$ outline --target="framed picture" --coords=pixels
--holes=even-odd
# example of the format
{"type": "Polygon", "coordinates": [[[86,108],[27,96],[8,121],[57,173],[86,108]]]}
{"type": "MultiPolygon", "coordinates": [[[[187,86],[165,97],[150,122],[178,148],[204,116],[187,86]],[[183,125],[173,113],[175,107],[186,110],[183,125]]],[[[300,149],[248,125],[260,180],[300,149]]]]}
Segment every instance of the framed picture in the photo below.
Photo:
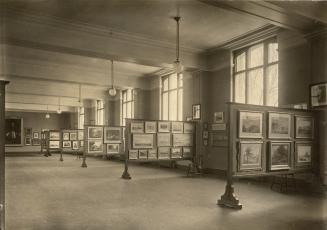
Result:
{"type": "Polygon", "coordinates": [[[31,137],[25,137],[25,144],[26,146],[30,146],[32,143],[31,144],[32,140],[31,137]]]}
{"type": "Polygon", "coordinates": [[[122,139],[122,132],[121,127],[104,127],[104,143],[121,143],[122,139]]]}
{"type": "Polygon", "coordinates": [[[157,149],[149,149],[148,152],[148,159],[157,159],[158,158],[157,153],[157,149]]]}
{"type": "Polygon", "coordinates": [[[171,158],[173,159],[177,159],[182,158],[182,148],[171,148],[171,158]]]}
{"type": "Polygon", "coordinates": [[[201,118],[201,105],[199,104],[194,104],[196,105],[192,105],[192,119],[195,120],[200,120],[201,118]]]}
{"type": "Polygon", "coordinates": [[[193,134],[173,134],[173,146],[176,147],[180,147],[187,146],[185,147],[192,146],[193,146],[193,134]]]}
{"type": "Polygon", "coordinates": [[[310,101],[311,107],[317,107],[326,106],[327,104],[327,82],[321,82],[323,83],[314,84],[310,85],[310,96],[311,100],[310,101]]]}
{"type": "Polygon", "coordinates": [[[156,133],[157,131],[157,123],[154,121],[146,121],[145,124],[145,133],[156,133]]]}
{"type": "Polygon", "coordinates": [[[172,133],[183,133],[183,122],[172,122],[171,125],[171,129],[172,133]]]}
{"type": "Polygon", "coordinates": [[[269,112],[268,117],[268,138],[287,139],[291,138],[291,115],[286,113],[281,113],[269,112]]]}
{"type": "Polygon", "coordinates": [[[194,123],[188,122],[184,122],[184,133],[193,133],[195,128],[194,125],[194,123]]]}
{"type": "Polygon", "coordinates": [[[187,116],[186,119],[186,121],[192,121],[192,117],[191,116],[187,116]]]}
{"type": "Polygon", "coordinates": [[[67,141],[70,140],[70,138],[69,140],[70,136],[69,132],[63,132],[62,137],[63,135],[63,141],[67,141]]]}
{"type": "Polygon", "coordinates": [[[171,134],[169,133],[157,133],[157,146],[160,147],[167,147],[171,146],[171,134]]]}
{"type": "Polygon", "coordinates": [[[26,128],[24,129],[25,137],[32,137],[32,128],[26,128]]]}
{"type": "Polygon", "coordinates": [[[58,131],[50,131],[49,134],[49,140],[58,140],[59,142],[60,138],[60,132],[58,131]]]}
{"type": "Polygon", "coordinates": [[[224,123],[224,112],[215,112],[214,115],[214,123],[224,123]]]}
{"type": "Polygon", "coordinates": [[[79,141],[72,141],[72,149],[74,150],[78,150],[79,148],[79,141]]]}
{"type": "Polygon", "coordinates": [[[91,126],[92,127],[88,127],[88,139],[91,140],[99,139],[103,139],[103,127],[91,126]]]}
{"type": "Polygon", "coordinates": [[[287,170],[291,168],[291,142],[285,142],[270,142],[270,148],[269,167],[270,171],[279,170],[287,170]]]}
{"type": "Polygon", "coordinates": [[[133,134],[132,139],[132,148],[135,149],[152,149],[154,145],[154,135],[152,134],[133,134]]]}
{"type": "Polygon", "coordinates": [[[89,140],[88,143],[88,153],[103,153],[103,145],[102,140],[89,140]]]}
{"type": "Polygon", "coordinates": [[[158,121],[158,132],[170,132],[170,122],[164,121],[158,121]]]}
{"type": "Polygon", "coordinates": [[[78,140],[84,140],[84,130],[78,130],[78,140]]]}
{"type": "Polygon", "coordinates": [[[188,147],[183,147],[183,158],[191,158],[192,156],[192,148],[188,147]]]}
{"type": "Polygon", "coordinates": [[[62,143],[62,147],[65,148],[71,148],[72,146],[71,145],[71,141],[63,141],[62,143]]]}
{"type": "Polygon", "coordinates": [[[129,150],[128,155],[128,159],[133,160],[139,159],[138,158],[138,150],[129,150]]]}
{"type": "Polygon", "coordinates": [[[139,159],[146,159],[144,160],[148,159],[148,150],[144,149],[140,149],[142,150],[139,150],[139,159]]]}
{"type": "Polygon", "coordinates": [[[208,146],[208,139],[204,139],[203,141],[203,145],[206,146],[208,146]]]}
{"type": "Polygon", "coordinates": [[[240,143],[239,141],[238,156],[238,169],[239,171],[243,171],[262,170],[262,162],[263,142],[261,141],[241,141],[240,143]]]}
{"type": "Polygon", "coordinates": [[[80,143],[80,147],[84,147],[84,141],[80,141],[79,145],[80,143]]]}
{"type": "Polygon", "coordinates": [[[120,153],[120,144],[118,143],[109,143],[111,144],[107,144],[107,154],[116,154],[120,153]]]}
{"type": "Polygon", "coordinates": [[[32,139],[32,145],[35,146],[39,146],[41,143],[40,139],[32,139]]]}
{"type": "Polygon", "coordinates": [[[239,138],[262,138],[263,136],[262,127],[263,113],[261,112],[240,111],[239,111],[239,138]]]}
{"type": "Polygon", "coordinates": [[[299,143],[295,143],[295,167],[311,167],[312,163],[312,160],[313,146],[311,142],[297,142],[299,143]]]}
{"type": "Polygon", "coordinates": [[[214,131],[225,131],[226,129],[226,123],[223,123],[219,124],[212,124],[211,126],[211,130],[214,131]]]}
{"type": "Polygon", "coordinates": [[[298,138],[302,138],[313,139],[314,137],[314,120],[312,117],[308,116],[295,116],[295,137],[298,138]]]}
{"type": "Polygon", "coordinates": [[[77,132],[70,132],[70,140],[72,141],[76,141],[77,139],[77,132]]]}
{"type": "Polygon", "coordinates": [[[5,121],[5,145],[8,146],[22,146],[23,144],[23,119],[21,118],[6,118],[5,121]]]}
{"type": "Polygon", "coordinates": [[[59,149],[60,147],[60,141],[58,140],[50,140],[49,143],[49,149],[59,149]]]}
{"type": "Polygon", "coordinates": [[[33,132],[33,139],[39,139],[39,132],[33,132]]]}
{"type": "Polygon", "coordinates": [[[203,139],[208,139],[209,137],[209,133],[206,129],[204,132],[203,130],[203,139]]]}
{"type": "Polygon", "coordinates": [[[158,159],[170,159],[170,148],[168,147],[159,147],[158,150],[158,159]]]}
{"type": "Polygon", "coordinates": [[[144,122],[134,122],[136,121],[130,123],[130,127],[131,133],[144,133],[144,122]]]}

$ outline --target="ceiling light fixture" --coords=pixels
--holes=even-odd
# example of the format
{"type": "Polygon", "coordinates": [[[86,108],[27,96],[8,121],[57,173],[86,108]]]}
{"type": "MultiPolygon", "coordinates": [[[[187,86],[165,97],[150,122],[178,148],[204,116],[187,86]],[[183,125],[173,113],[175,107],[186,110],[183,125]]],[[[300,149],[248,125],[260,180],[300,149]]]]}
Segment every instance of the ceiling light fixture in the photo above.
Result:
{"type": "Polygon", "coordinates": [[[117,91],[116,90],[114,87],[114,64],[112,59],[111,62],[111,88],[109,88],[108,92],[110,96],[116,96],[117,91]]]}
{"type": "Polygon", "coordinates": [[[48,111],[48,104],[47,107],[47,112],[45,116],[46,119],[49,119],[50,117],[50,115],[48,111]]]}
{"type": "Polygon", "coordinates": [[[179,59],[180,47],[179,48],[180,43],[179,32],[179,25],[181,17],[179,16],[177,16],[173,18],[175,20],[177,25],[176,30],[176,59],[174,63],[173,64],[174,71],[178,74],[181,74],[179,73],[183,72],[184,68],[179,59]]]}

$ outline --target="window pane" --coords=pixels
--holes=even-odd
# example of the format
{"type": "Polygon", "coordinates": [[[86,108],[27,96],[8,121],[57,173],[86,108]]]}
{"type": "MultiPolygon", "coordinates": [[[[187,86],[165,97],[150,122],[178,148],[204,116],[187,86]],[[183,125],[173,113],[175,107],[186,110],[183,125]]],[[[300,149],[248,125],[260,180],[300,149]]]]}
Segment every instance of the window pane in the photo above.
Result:
{"type": "Polygon", "coordinates": [[[181,74],[179,74],[179,87],[183,87],[183,75],[181,74]]]}
{"type": "Polygon", "coordinates": [[[235,75],[235,102],[241,103],[245,103],[245,73],[243,73],[235,75]]]}
{"type": "Polygon", "coordinates": [[[245,70],[245,62],[246,56],[245,52],[240,54],[236,57],[236,72],[238,72],[244,70],[245,70]]]}
{"type": "Polygon", "coordinates": [[[126,107],[127,107],[126,118],[131,118],[131,107],[129,102],[126,107]]]}
{"type": "Polygon", "coordinates": [[[263,48],[263,44],[259,44],[254,46],[249,49],[249,68],[255,67],[263,65],[263,53],[264,49],[263,48]]]}
{"type": "Polygon", "coordinates": [[[131,102],[131,118],[134,118],[134,102],[131,102]]]}
{"type": "Polygon", "coordinates": [[[266,93],[267,105],[270,106],[278,106],[278,64],[274,64],[276,65],[269,66],[267,69],[267,89],[266,93]]]}
{"type": "Polygon", "coordinates": [[[173,90],[175,91],[171,91],[169,97],[169,119],[172,120],[177,120],[177,90],[173,90]]]}
{"type": "Polygon", "coordinates": [[[132,96],[131,91],[129,88],[127,91],[127,99],[126,97],[127,101],[131,101],[132,100],[132,96]]]}
{"type": "Polygon", "coordinates": [[[278,61],[278,43],[269,43],[268,46],[268,63],[270,63],[278,61]]]}
{"type": "Polygon", "coordinates": [[[163,90],[166,91],[168,90],[168,77],[164,78],[163,79],[163,90]]]}
{"type": "Polygon", "coordinates": [[[169,89],[173,89],[177,88],[177,74],[172,74],[171,76],[170,74],[169,81],[169,89]]]}
{"type": "Polygon", "coordinates": [[[125,102],[123,105],[123,119],[125,119],[127,115],[126,113],[127,109],[125,102]]]}
{"type": "Polygon", "coordinates": [[[178,92],[178,120],[182,121],[183,119],[183,91],[181,88],[178,92]]]}
{"type": "Polygon", "coordinates": [[[248,95],[248,103],[250,104],[263,105],[263,69],[261,68],[249,72],[248,79],[248,91],[247,89],[248,95]]]}
{"type": "Polygon", "coordinates": [[[166,120],[170,119],[168,117],[168,93],[164,93],[162,99],[162,106],[163,104],[162,111],[162,115],[163,115],[162,119],[166,120]]]}
{"type": "Polygon", "coordinates": [[[127,90],[123,91],[123,102],[126,102],[127,96],[127,92],[125,91],[127,90]]]}

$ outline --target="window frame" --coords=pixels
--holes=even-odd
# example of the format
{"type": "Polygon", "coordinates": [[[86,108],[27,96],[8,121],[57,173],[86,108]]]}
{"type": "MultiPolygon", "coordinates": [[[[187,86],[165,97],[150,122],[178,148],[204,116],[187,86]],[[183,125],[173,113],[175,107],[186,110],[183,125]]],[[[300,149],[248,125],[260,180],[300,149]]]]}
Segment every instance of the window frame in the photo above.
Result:
{"type": "MultiPolygon", "coordinates": [[[[268,48],[270,43],[278,43],[277,37],[272,37],[265,40],[251,44],[251,45],[232,51],[232,62],[233,66],[232,70],[233,92],[232,97],[233,95],[233,102],[240,103],[243,102],[236,102],[236,75],[244,73],[245,75],[245,100],[244,104],[249,104],[249,73],[254,70],[263,69],[263,101],[262,106],[267,106],[268,91],[268,77],[267,73],[270,66],[277,65],[277,72],[279,65],[279,55],[277,60],[269,63],[268,60],[269,51],[268,48]],[[263,44],[263,64],[258,66],[253,67],[249,67],[249,52],[251,48],[259,44],[263,44]],[[245,69],[236,72],[237,64],[237,57],[243,53],[245,53],[245,69]]],[[[278,99],[277,103],[276,107],[278,107],[278,99]]],[[[278,72],[277,75],[279,77],[278,72]]]]}
{"type": "Polygon", "coordinates": [[[96,103],[96,125],[104,125],[104,104],[103,100],[97,100],[96,103]],[[100,118],[101,115],[101,120],[100,118]]]}
{"type": "Polygon", "coordinates": [[[121,97],[122,95],[121,104],[121,125],[124,126],[126,125],[126,123],[125,119],[133,119],[135,115],[135,110],[134,112],[135,106],[135,90],[131,88],[129,89],[122,90],[122,92],[121,97]],[[128,109],[127,108],[129,106],[130,106],[130,112],[131,110],[130,118],[127,114],[128,109]],[[128,91],[130,91],[131,95],[131,99],[128,99],[127,96],[128,91]],[[126,110],[125,112],[126,116],[124,118],[124,105],[126,105],[126,110]],[[126,101],[124,95],[124,94],[126,94],[126,101]]]}

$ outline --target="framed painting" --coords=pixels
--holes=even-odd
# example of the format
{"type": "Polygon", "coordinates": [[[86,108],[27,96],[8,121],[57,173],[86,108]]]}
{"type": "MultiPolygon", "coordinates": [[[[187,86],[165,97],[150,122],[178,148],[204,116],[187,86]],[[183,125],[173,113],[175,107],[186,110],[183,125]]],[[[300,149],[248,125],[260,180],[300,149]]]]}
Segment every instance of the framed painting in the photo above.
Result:
{"type": "Polygon", "coordinates": [[[310,103],[312,108],[316,107],[327,106],[327,82],[321,82],[323,83],[319,83],[310,85],[310,103]]]}
{"type": "Polygon", "coordinates": [[[23,119],[21,118],[5,118],[5,145],[8,146],[23,146],[23,119]]]}
{"type": "Polygon", "coordinates": [[[170,122],[166,121],[158,121],[158,132],[170,132],[171,125],[170,122]]]}
{"type": "Polygon", "coordinates": [[[102,140],[89,140],[88,143],[88,153],[103,153],[103,145],[102,140]]]}
{"type": "Polygon", "coordinates": [[[58,140],[50,140],[49,143],[49,149],[59,149],[60,147],[60,141],[58,140]]]}
{"type": "Polygon", "coordinates": [[[103,139],[103,127],[95,126],[89,126],[88,129],[88,139],[90,140],[103,139]]]}
{"type": "Polygon", "coordinates": [[[313,139],[314,137],[314,121],[313,117],[307,116],[295,116],[295,137],[298,138],[309,139],[313,139]]]}
{"type": "Polygon", "coordinates": [[[182,158],[182,148],[178,148],[174,147],[176,148],[171,148],[171,158],[174,159],[178,159],[182,158]]]}
{"type": "Polygon", "coordinates": [[[65,148],[71,148],[72,146],[71,145],[71,141],[63,141],[62,143],[62,147],[65,148]]]}
{"type": "Polygon", "coordinates": [[[122,131],[121,127],[104,127],[104,143],[121,143],[122,139],[122,131]]]}
{"type": "Polygon", "coordinates": [[[183,122],[172,122],[171,125],[171,129],[172,133],[183,133],[183,127],[184,129],[183,124],[183,122]]]}
{"type": "Polygon", "coordinates": [[[30,137],[25,137],[25,144],[26,146],[30,146],[32,143],[32,138],[30,137]]]}
{"type": "Polygon", "coordinates": [[[158,159],[170,159],[170,148],[168,147],[159,147],[158,150],[158,159]]]}
{"type": "Polygon", "coordinates": [[[144,133],[144,122],[138,122],[134,121],[130,123],[130,127],[131,133],[144,133]]]}
{"type": "Polygon", "coordinates": [[[238,156],[238,170],[241,171],[261,171],[262,169],[262,160],[263,146],[263,142],[261,141],[241,141],[240,143],[239,141],[238,156]]]}
{"type": "Polygon", "coordinates": [[[214,115],[214,123],[224,123],[224,112],[215,112],[214,115]]]}
{"type": "Polygon", "coordinates": [[[144,149],[140,149],[139,152],[139,159],[143,159],[144,160],[148,159],[148,150],[144,149]]]}
{"type": "Polygon", "coordinates": [[[156,133],[157,131],[157,123],[154,121],[146,121],[145,124],[145,133],[156,133]]]}
{"type": "Polygon", "coordinates": [[[39,139],[32,139],[32,145],[35,146],[39,146],[41,144],[41,140],[39,139]]]}
{"type": "Polygon", "coordinates": [[[135,149],[152,149],[154,145],[154,135],[152,134],[133,134],[132,139],[132,148],[135,149]]]}
{"type": "Polygon", "coordinates": [[[157,159],[158,158],[157,153],[157,149],[149,149],[148,152],[148,159],[157,159]]]}
{"type": "Polygon", "coordinates": [[[291,137],[291,120],[292,118],[290,114],[285,113],[281,113],[269,112],[268,117],[268,138],[285,139],[290,139],[291,137]]]}
{"type": "Polygon", "coordinates": [[[84,130],[78,130],[78,140],[84,140],[84,130]]]}
{"type": "Polygon", "coordinates": [[[39,139],[40,135],[39,137],[39,132],[33,132],[33,139],[39,139]]]}
{"type": "Polygon", "coordinates": [[[26,128],[24,129],[25,137],[32,137],[32,128],[26,128]]]}
{"type": "Polygon", "coordinates": [[[69,132],[63,132],[62,137],[63,137],[63,141],[69,141],[70,139],[69,140],[70,136],[69,132]]]}
{"type": "Polygon", "coordinates": [[[194,104],[196,105],[192,105],[192,119],[195,120],[200,120],[201,118],[201,105],[199,104],[194,104]]]}
{"type": "Polygon", "coordinates": [[[291,142],[289,141],[285,141],[283,142],[270,142],[270,148],[269,155],[270,153],[269,160],[269,167],[270,171],[281,170],[287,170],[291,168],[291,142]]]}
{"type": "Polygon", "coordinates": [[[310,167],[312,166],[312,162],[313,146],[311,142],[299,142],[295,143],[295,167],[306,167],[304,168],[310,167]]]}
{"type": "Polygon", "coordinates": [[[72,141],[76,141],[77,139],[77,132],[70,132],[69,136],[70,134],[70,140],[72,141]]]}
{"type": "Polygon", "coordinates": [[[74,150],[78,150],[79,148],[79,141],[75,140],[77,141],[72,141],[72,149],[74,150]]]}
{"type": "Polygon", "coordinates": [[[188,122],[184,122],[184,133],[193,133],[195,128],[194,123],[188,122]]]}
{"type": "Polygon", "coordinates": [[[239,138],[262,138],[263,136],[262,128],[263,114],[262,112],[243,111],[239,111],[239,124],[238,122],[239,128],[239,138]]]}
{"type": "Polygon", "coordinates": [[[138,150],[129,150],[128,155],[128,159],[131,160],[137,160],[138,158],[138,150]]]}
{"type": "Polygon", "coordinates": [[[120,153],[120,144],[118,143],[109,143],[111,144],[107,144],[107,154],[116,154],[120,153]]]}
{"type": "Polygon", "coordinates": [[[58,131],[50,131],[49,134],[49,140],[58,140],[59,142],[60,138],[60,132],[58,131]]]}
{"type": "Polygon", "coordinates": [[[180,147],[187,146],[185,147],[193,146],[193,134],[173,134],[173,146],[176,147],[180,147]]]}
{"type": "Polygon", "coordinates": [[[84,147],[84,141],[80,141],[79,145],[80,143],[80,147],[84,147]]]}
{"type": "Polygon", "coordinates": [[[183,158],[191,158],[192,156],[192,148],[188,147],[183,147],[183,158]]]}
{"type": "Polygon", "coordinates": [[[171,146],[171,134],[169,133],[157,133],[157,146],[160,147],[167,147],[171,146]]]}

